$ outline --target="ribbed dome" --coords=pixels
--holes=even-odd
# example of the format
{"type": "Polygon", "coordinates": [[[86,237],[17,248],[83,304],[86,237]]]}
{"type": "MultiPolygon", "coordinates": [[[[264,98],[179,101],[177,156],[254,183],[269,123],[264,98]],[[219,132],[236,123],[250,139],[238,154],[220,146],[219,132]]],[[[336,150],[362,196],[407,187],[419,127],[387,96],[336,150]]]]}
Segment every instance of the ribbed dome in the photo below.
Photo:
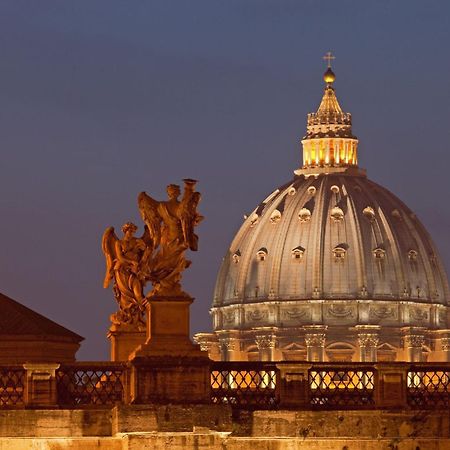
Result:
{"type": "MultiPolygon", "coordinates": [[[[213,306],[280,301],[293,301],[299,305],[308,299],[333,300],[344,299],[392,301],[447,304],[448,290],[445,272],[429,235],[412,211],[390,192],[366,178],[364,174],[328,173],[317,177],[300,175],[275,191],[247,218],[233,241],[221,267],[216,286],[213,306]]],[[[382,323],[383,314],[371,318],[371,323],[382,323]]],[[[252,323],[243,321],[240,326],[251,327],[252,323]]],[[[326,316],[319,321],[326,324],[326,316]]],[[[405,320],[404,325],[409,325],[411,320],[405,320]]],[[[354,324],[360,323],[355,315],[354,324]]],[[[430,314],[425,325],[429,326],[430,314]]]]}

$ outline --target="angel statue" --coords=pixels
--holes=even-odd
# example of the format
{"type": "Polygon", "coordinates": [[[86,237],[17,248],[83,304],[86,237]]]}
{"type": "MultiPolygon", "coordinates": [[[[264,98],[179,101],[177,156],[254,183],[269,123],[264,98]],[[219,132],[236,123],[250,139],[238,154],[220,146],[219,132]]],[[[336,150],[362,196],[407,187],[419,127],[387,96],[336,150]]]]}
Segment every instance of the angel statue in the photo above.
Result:
{"type": "Polygon", "coordinates": [[[167,186],[168,201],[156,201],[144,192],[140,193],[138,197],[138,206],[148,231],[148,239],[151,243],[153,250],[148,262],[146,278],[152,282],[153,289],[147,297],[163,296],[168,297],[188,296],[182,291],[180,282],[182,272],[192,264],[186,259],[184,254],[187,249],[198,251],[198,238],[193,229],[204,218],[196,210],[201,197],[200,193],[195,191],[196,180],[184,179],[184,193],[181,201],[177,198],[181,195],[180,186],[173,184],[167,186]]]}
{"type": "Polygon", "coordinates": [[[180,282],[182,272],[191,265],[184,255],[187,249],[198,251],[198,238],[194,231],[195,227],[204,218],[196,211],[202,195],[195,191],[196,180],[185,179],[183,198],[179,200],[181,193],[179,185],[171,184],[167,187],[168,201],[158,201],[143,192],[138,195],[138,207],[145,225],[144,233],[141,238],[135,237],[137,226],[127,222],[122,228],[124,235],[122,239],[117,238],[113,227],[107,228],[103,235],[102,246],[106,259],[106,273],[104,283],[106,289],[113,280],[113,290],[120,309],[110,319],[117,324],[143,325],[147,299],[151,297],[184,297],[189,295],[182,291],[180,282]],[[144,289],[147,282],[151,282],[154,288],[145,296],[144,289]]]}
{"type": "Polygon", "coordinates": [[[130,222],[123,225],[122,230],[124,237],[120,240],[116,235],[113,227],[109,227],[105,230],[102,241],[102,248],[106,258],[106,272],[104,282],[104,288],[107,288],[113,279],[113,289],[115,297],[119,305],[119,311],[111,316],[112,322],[118,324],[144,325],[144,318],[145,308],[143,303],[144,299],[143,289],[145,282],[142,272],[142,263],[148,252],[148,248],[145,239],[147,232],[145,230],[143,238],[138,238],[134,236],[137,230],[137,226],[130,222]]]}

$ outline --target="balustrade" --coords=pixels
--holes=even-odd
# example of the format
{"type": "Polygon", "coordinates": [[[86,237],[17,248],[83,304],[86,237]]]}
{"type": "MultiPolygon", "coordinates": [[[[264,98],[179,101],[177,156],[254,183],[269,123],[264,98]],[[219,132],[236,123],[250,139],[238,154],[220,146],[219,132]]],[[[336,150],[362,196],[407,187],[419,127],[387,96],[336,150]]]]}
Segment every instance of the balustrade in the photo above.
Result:
{"type": "MultiPolygon", "coordinates": [[[[212,404],[225,404],[237,409],[295,409],[299,410],[360,409],[448,409],[450,405],[450,363],[335,363],[295,362],[213,362],[209,364],[209,378],[196,378],[197,386],[192,386],[192,391],[209,392],[208,397],[189,396],[189,403],[206,403],[209,397],[212,404]]],[[[177,379],[172,380],[158,395],[134,395],[139,391],[146,392],[145,387],[149,378],[154,379],[167,368],[140,362],[137,367],[132,363],[90,362],[79,362],[60,366],[56,364],[43,364],[19,366],[0,366],[0,409],[36,407],[55,408],[109,408],[117,404],[138,403],[173,403],[180,390],[176,390],[177,379]],[[176,389],[165,397],[161,394],[171,386],[176,389]]],[[[190,367],[174,361],[180,371],[190,370],[190,367]]],[[[177,403],[186,403],[187,399],[180,395],[177,403]]],[[[167,383],[166,379],[161,378],[160,383],[167,383]]]]}

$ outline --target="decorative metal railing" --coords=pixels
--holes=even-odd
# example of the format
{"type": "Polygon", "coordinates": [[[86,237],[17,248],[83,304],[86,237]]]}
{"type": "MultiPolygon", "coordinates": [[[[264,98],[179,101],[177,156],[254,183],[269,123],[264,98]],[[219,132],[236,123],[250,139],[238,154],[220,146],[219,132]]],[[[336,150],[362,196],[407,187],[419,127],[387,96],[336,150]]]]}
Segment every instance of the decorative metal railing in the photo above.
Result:
{"type": "Polygon", "coordinates": [[[0,367],[0,407],[19,407],[24,405],[24,392],[26,372],[23,367],[13,367],[9,366],[7,367],[0,367]]]}
{"type": "Polygon", "coordinates": [[[407,380],[407,396],[409,407],[424,409],[440,407],[450,407],[450,367],[444,368],[440,365],[421,364],[412,366],[408,371],[407,380]]]}
{"type": "Polygon", "coordinates": [[[349,364],[334,366],[326,365],[314,364],[314,367],[308,371],[309,398],[311,406],[315,409],[325,409],[340,408],[347,409],[371,408],[375,403],[374,395],[375,387],[375,371],[374,366],[349,364]]]}
{"type": "Polygon", "coordinates": [[[275,363],[253,362],[214,362],[211,368],[211,399],[213,403],[220,404],[228,404],[236,408],[251,409],[271,409],[276,407],[279,400],[276,388],[277,384],[278,372],[275,363]]]}
{"type": "Polygon", "coordinates": [[[85,362],[62,366],[57,370],[56,377],[56,381],[58,400],[59,404],[66,407],[88,405],[100,406],[101,405],[111,405],[125,401],[125,391],[127,372],[127,368],[125,364],[109,363],[85,363],[85,362]]]}

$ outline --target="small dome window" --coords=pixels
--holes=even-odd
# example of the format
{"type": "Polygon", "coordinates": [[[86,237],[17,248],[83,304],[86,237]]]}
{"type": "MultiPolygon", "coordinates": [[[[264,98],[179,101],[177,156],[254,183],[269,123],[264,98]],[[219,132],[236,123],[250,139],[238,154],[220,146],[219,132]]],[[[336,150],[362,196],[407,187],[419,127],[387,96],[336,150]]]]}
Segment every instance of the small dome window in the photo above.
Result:
{"type": "Polygon", "coordinates": [[[341,222],[344,218],[344,213],[342,209],[340,207],[336,206],[332,208],[330,215],[331,219],[336,223],[341,222]]]}
{"type": "Polygon", "coordinates": [[[370,206],[367,206],[363,211],[364,216],[370,221],[374,221],[375,217],[375,213],[374,209],[370,206]]]}
{"type": "Polygon", "coordinates": [[[259,249],[256,255],[259,262],[260,261],[265,261],[267,257],[268,253],[267,249],[263,247],[259,249]]]}
{"type": "Polygon", "coordinates": [[[333,249],[333,255],[335,260],[338,261],[343,261],[345,258],[347,251],[348,246],[345,244],[340,244],[333,249]]]}
{"type": "Polygon", "coordinates": [[[307,192],[312,196],[314,196],[316,193],[316,188],[314,186],[310,186],[309,188],[308,186],[307,192]]]}
{"type": "Polygon", "coordinates": [[[299,246],[292,249],[291,254],[293,259],[297,260],[301,260],[303,257],[305,250],[303,247],[299,246]]]}
{"type": "Polygon", "coordinates": [[[279,210],[275,209],[272,213],[270,217],[270,222],[273,224],[277,224],[281,219],[281,213],[279,210]]]}
{"type": "Polygon", "coordinates": [[[333,185],[330,189],[334,194],[338,194],[340,191],[339,187],[335,185],[333,185]]]}
{"type": "Polygon", "coordinates": [[[292,196],[296,194],[296,189],[294,187],[290,187],[288,191],[288,195],[292,196]]]}
{"type": "Polygon", "coordinates": [[[232,259],[235,264],[237,264],[239,262],[241,255],[240,250],[238,250],[232,255],[232,259]]]}
{"type": "Polygon", "coordinates": [[[413,250],[409,250],[408,255],[408,259],[411,261],[416,261],[418,256],[418,252],[417,251],[412,249],[413,250]]]}
{"type": "Polygon", "coordinates": [[[374,258],[377,260],[382,260],[384,259],[386,255],[386,251],[383,248],[379,247],[377,249],[376,247],[373,251],[374,258]]]}
{"type": "Polygon", "coordinates": [[[309,222],[311,219],[311,212],[310,210],[306,208],[302,208],[299,213],[299,218],[300,222],[304,223],[305,222],[309,222]]]}

